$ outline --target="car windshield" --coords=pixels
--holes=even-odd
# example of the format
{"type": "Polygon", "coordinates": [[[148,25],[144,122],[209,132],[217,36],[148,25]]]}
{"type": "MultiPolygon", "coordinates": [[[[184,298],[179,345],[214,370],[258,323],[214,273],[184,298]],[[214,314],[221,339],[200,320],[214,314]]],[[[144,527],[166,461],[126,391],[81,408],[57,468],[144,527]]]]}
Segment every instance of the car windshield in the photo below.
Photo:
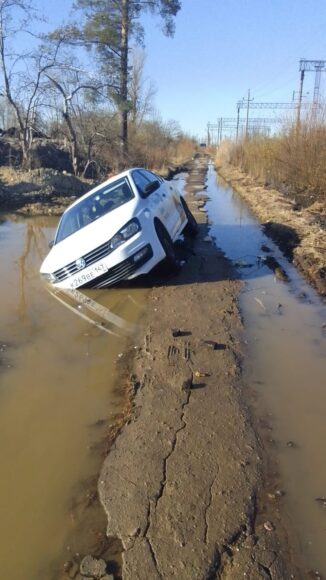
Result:
{"type": "Polygon", "coordinates": [[[63,240],[78,230],[81,229],[105,214],[110,212],[131,200],[134,196],[128,180],[124,177],[112,183],[107,184],[69,209],[64,213],[59,224],[55,240],[55,244],[63,240]]]}

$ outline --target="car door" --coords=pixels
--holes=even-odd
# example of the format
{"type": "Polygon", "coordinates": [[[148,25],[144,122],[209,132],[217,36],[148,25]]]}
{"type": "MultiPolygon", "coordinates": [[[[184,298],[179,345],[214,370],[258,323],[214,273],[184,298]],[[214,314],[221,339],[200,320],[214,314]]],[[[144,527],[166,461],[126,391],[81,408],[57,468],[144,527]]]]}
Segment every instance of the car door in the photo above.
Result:
{"type": "Polygon", "coordinates": [[[176,193],[171,185],[160,177],[153,173],[144,169],[133,171],[133,178],[140,193],[143,197],[148,197],[149,205],[154,213],[157,215],[173,238],[179,226],[181,220],[179,207],[181,207],[176,193]],[[146,186],[156,181],[159,185],[156,190],[148,195],[146,193],[146,186]]]}

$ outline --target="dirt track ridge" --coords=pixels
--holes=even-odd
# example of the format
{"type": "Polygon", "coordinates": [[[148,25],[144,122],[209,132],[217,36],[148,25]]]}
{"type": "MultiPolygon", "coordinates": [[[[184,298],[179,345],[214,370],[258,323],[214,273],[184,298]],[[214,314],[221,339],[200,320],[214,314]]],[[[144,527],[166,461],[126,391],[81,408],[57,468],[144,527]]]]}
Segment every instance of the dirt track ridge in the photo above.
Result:
{"type": "Polygon", "coordinates": [[[200,207],[205,199],[204,189],[208,158],[203,155],[194,160],[187,184],[187,201],[201,227],[198,238],[186,246],[186,262],[180,273],[151,290],[144,335],[140,338],[133,370],[137,391],[134,398],[132,416],[116,440],[104,464],[99,481],[99,494],[108,519],[107,535],[121,539],[123,546],[123,579],[177,580],[259,578],[279,579],[291,578],[291,572],[284,567],[284,560],[290,560],[273,529],[267,529],[257,518],[257,499],[262,485],[261,468],[262,453],[243,400],[240,363],[240,335],[242,327],[237,301],[241,285],[235,278],[230,264],[223,255],[207,238],[207,217],[200,207]]]}

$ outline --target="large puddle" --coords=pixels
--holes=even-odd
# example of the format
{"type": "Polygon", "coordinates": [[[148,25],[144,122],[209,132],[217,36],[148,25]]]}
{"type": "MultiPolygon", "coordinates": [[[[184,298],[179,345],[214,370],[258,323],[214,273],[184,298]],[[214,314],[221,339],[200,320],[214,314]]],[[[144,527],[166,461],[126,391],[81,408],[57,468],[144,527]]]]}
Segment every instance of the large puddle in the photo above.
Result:
{"type": "Polygon", "coordinates": [[[209,216],[212,222],[211,234],[216,239],[216,243],[236,265],[245,284],[241,299],[242,312],[244,316],[249,355],[246,359],[246,380],[256,393],[257,413],[268,414],[268,423],[264,422],[266,443],[276,450],[280,471],[280,484],[286,493],[284,500],[284,508],[296,534],[303,560],[302,564],[305,569],[317,570],[326,576],[326,557],[325,546],[326,516],[324,502],[316,499],[326,497],[326,469],[325,452],[326,430],[325,412],[326,406],[326,359],[325,355],[326,333],[325,329],[326,307],[311,288],[307,286],[299,273],[283,258],[281,253],[269,238],[265,237],[260,226],[237,194],[222,182],[217,182],[215,172],[211,166],[208,174],[207,193],[211,199],[207,205],[209,216]],[[278,280],[272,271],[263,264],[266,255],[274,256],[289,276],[288,283],[278,280]]]}
{"type": "Polygon", "coordinates": [[[1,271],[0,304],[1,329],[0,334],[0,457],[1,468],[0,489],[0,548],[1,578],[44,580],[57,577],[58,556],[67,550],[67,561],[70,557],[67,542],[76,525],[75,516],[72,509],[74,496],[80,482],[87,481],[96,471],[98,458],[90,448],[103,437],[114,417],[120,412],[123,397],[116,383],[116,361],[122,357],[143,311],[146,291],[139,288],[89,292],[83,295],[50,294],[40,280],[38,272],[40,263],[45,254],[57,220],[49,218],[35,219],[2,218],[0,225],[0,253],[1,271]]]}

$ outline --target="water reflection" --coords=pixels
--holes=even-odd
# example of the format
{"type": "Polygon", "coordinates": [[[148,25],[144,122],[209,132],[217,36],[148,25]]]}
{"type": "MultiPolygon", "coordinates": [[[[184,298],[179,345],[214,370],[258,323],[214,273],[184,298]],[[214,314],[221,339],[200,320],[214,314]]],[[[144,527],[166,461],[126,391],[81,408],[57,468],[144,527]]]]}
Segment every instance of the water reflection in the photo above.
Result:
{"type": "MultiPolygon", "coordinates": [[[[134,333],[139,326],[130,321],[113,312],[113,308],[117,306],[114,299],[115,291],[108,295],[107,291],[102,291],[100,295],[88,295],[92,293],[75,289],[59,289],[46,287],[50,294],[71,311],[89,323],[92,324],[101,330],[110,334],[117,336],[134,333]],[[100,297],[104,299],[110,298],[112,303],[111,308],[99,301],[100,297]]],[[[127,311],[129,315],[133,312],[133,318],[138,319],[139,315],[143,308],[143,305],[138,303],[129,293],[124,297],[129,304],[127,311]]]]}
{"type": "Polygon", "coordinates": [[[41,261],[46,243],[46,237],[43,229],[30,220],[26,222],[25,232],[26,231],[21,254],[18,259],[19,277],[19,314],[22,319],[27,317],[26,285],[28,285],[29,271],[28,260],[30,256],[34,259],[41,261]]]}
{"type": "Polygon", "coordinates": [[[326,372],[325,339],[323,330],[326,319],[326,308],[312,288],[307,285],[300,274],[290,265],[270,239],[265,236],[259,224],[238,195],[222,182],[216,182],[216,175],[212,167],[209,172],[207,193],[212,197],[208,204],[209,214],[212,221],[211,235],[215,237],[218,245],[237,266],[239,275],[245,281],[241,301],[248,343],[245,374],[246,381],[255,389],[256,413],[258,418],[267,413],[269,426],[265,437],[267,449],[271,445],[278,458],[282,481],[281,486],[286,492],[284,507],[288,518],[297,534],[304,561],[303,567],[319,569],[322,574],[326,574],[326,556],[324,548],[325,526],[325,514],[314,498],[324,496],[326,488],[326,469],[324,443],[326,436],[325,410],[326,402],[325,380],[326,372]],[[271,250],[268,254],[276,258],[288,275],[288,282],[281,281],[264,265],[254,265],[263,248],[271,250]],[[288,441],[294,441],[294,446],[287,446],[288,441]],[[242,267],[250,263],[252,267],[242,267]]]}
{"type": "Polygon", "coordinates": [[[26,219],[7,216],[0,225],[0,249],[1,277],[0,296],[1,344],[6,346],[0,354],[0,457],[1,467],[0,490],[0,548],[1,576],[18,580],[47,580],[53,577],[50,566],[65,549],[66,535],[75,530],[76,522],[72,520],[69,507],[76,486],[80,480],[87,480],[94,472],[94,453],[91,449],[104,434],[113,416],[120,412],[123,398],[116,375],[116,362],[126,352],[127,340],[132,342],[145,302],[146,290],[128,288],[69,293],[48,291],[39,276],[39,266],[48,249],[48,241],[52,239],[57,218],[26,219]],[[94,424],[104,425],[95,429],[89,429],[94,424]]]}

